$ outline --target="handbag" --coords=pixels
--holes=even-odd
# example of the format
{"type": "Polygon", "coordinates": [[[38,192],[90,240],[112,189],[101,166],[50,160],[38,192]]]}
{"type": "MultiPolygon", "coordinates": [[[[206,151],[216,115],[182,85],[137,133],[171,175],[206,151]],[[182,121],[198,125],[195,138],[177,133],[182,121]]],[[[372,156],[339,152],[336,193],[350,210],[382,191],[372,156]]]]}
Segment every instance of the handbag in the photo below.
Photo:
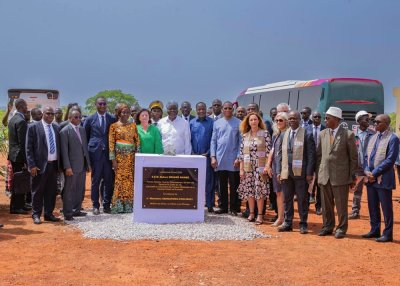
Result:
{"type": "Polygon", "coordinates": [[[29,171],[27,170],[23,170],[19,172],[15,172],[13,178],[13,192],[17,194],[24,194],[30,192],[31,186],[31,175],[29,171]]]}

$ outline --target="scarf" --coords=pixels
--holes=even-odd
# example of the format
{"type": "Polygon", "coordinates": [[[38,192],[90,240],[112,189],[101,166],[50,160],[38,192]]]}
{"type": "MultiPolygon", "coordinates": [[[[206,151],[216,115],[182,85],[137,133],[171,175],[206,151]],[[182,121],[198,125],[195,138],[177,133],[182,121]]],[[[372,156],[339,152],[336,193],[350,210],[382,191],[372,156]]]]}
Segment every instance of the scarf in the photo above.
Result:
{"type": "Polygon", "coordinates": [[[250,146],[254,144],[255,143],[257,151],[256,162],[257,169],[258,168],[264,168],[266,164],[266,152],[267,148],[266,147],[264,133],[265,135],[265,130],[258,130],[255,138],[251,138],[251,131],[248,132],[243,135],[244,146],[243,147],[243,158],[244,168],[245,172],[249,172],[254,171],[251,165],[250,154],[250,146]]]}
{"type": "MultiPolygon", "coordinates": [[[[301,176],[302,171],[303,159],[304,137],[305,133],[304,128],[300,127],[296,133],[293,142],[293,152],[292,169],[295,176],[301,176]]],[[[289,136],[292,129],[287,129],[284,135],[282,146],[282,162],[281,179],[287,179],[289,176],[288,149],[289,136]]]]}
{"type": "MultiPolygon", "coordinates": [[[[382,134],[379,144],[376,148],[375,156],[374,161],[374,168],[376,168],[381,162],[385,160],[386,156],[387,148],[391,137],[393,133],[389,130],[387,130],[380,134],[382,134]]],[[[376,142],[378,138],[379,133],[377,132],[370,138],[367,149],[368,166],[369,166],[370,158],[376,142]]],[[[380,184],[382,177],[383,176],[379,176],[377,179],[378,183],[380,184]]]]}

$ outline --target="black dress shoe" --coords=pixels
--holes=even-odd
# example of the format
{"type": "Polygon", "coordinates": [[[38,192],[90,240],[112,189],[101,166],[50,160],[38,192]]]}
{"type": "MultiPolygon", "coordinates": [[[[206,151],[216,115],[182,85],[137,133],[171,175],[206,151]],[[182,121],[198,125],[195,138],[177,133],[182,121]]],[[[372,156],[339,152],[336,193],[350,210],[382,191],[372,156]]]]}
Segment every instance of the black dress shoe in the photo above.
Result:
{"type": "Polygon", "coordinates": [[[307,234],[308,233],[308,229],[305,227],[301,227],[300,230],[300,234],[307,234]]]}
{"type": "Polygon", "coordinates": [[[368,232],[367,234],[363,234],[362,237],[363,238],[369,239],[370,238],[378,238],[380,237],[380,233],[378,232],[368,232]]]}
{"type": "Polygon", "coordinates": [[[0,224],[0,228],[4,227],[4,225],[2,224],[0,224]]]}
{"type": "Polygon", "coordinates": [[[104,207],[103,209],[103,213],[105,213],[110,214],[111,212],[111,208],[109,207],[104,207]]]}
{"type": "Polygon", "coordinates": [[[56,217],[53,215],[48,215],[50,216],[45,216],[44,219],[46,221],[56,222],[60,221],[60,218],[56,217]]]}
{"type": "Polygon", "coordinates": [[[228,213],[228,210],[219,209],[215,211],[215,214],[223,214],[228,213]]]}
{"type": "Polygon", "coordinates": [[[39,217],[38,216],[34,216],[32,217],[34,224],[41,224],[41,221],[39,217]]]}
{"type": "Polygon", "coordinates": [[[28,211],[26,211],[23,209],[14,209],[10,211],[10,214],[28,214],[28,211]]]}
{"type": "Polygon", "coordinates": [[[345,234],[341,232],[336,232],[335,235],[336,240],[337,239],[341,239],[345,237],[345,234]]]}
{"type": "Polygon", "coordinates": [[[85,212],[80,211],[75,213],[74,212],[73,216],[78,217],[82,217],[87,215],[87,213],[85,212]]]}
{"type": "Polygon", "coordinates": [[[322,215],[322,211],[321,208],[317,208],[319,209],[316,209],[316,215],[322,215]]]}
{"type": "Polygon", "coordinates": [[[291,226],[287,225],[283,225],[280,227],[278,227],[278,232],[291,232],[293,230],[291,226]]]}
{"type": "Polygon", "coordinates": [[[212,207],[208,207],[207,209],[209,213],[214,213],[214,208],[212,207]]]}
{"type": "Polygon", "coordinates": [[[391,242],[393,241],[393,237],[389,237],[385,235],[380,236],[382,237],[376,238],[376,242],[391,242]]]}
{"type": "Polygon", "coordinates": [[[74,219],[74,217],[72,216],[68,216],[64,217],[64,220],[69,221],[75,220],[74,219]]]}
{"type": "Polygon", "coordinates": [[[237,216],[239,214],[235,211],[230,211],[230,215],[235,216],[237,216]]]}
{"type": "Polygon", "coordinates": [[[27,203],[23,208],[24,211],[31,211],[32,210],[32,206],[28,205],[27,203]]]}
{"type": "Polygon", "coordinates": [[[334,232],[331,230],[332,231],[326,230],[321,230],[319,234],[317,235],[320,236],[325,236],[330,235],[334,232]]]}

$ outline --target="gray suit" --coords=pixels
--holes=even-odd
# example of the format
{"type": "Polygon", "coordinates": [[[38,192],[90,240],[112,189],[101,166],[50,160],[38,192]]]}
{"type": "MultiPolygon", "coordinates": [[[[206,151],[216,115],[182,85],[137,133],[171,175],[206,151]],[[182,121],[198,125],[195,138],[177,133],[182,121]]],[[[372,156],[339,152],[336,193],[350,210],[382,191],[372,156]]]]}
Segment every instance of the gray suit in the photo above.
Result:
{"type": "Polygon", "coordinates": [[[80,141],[78,136],[72,125],[68,124],[60,132],[62,168],[65,170],[71,168],[73,172],[73,176],[65,176],[65,185],[63,195],[63,213],[65,217],[71,217],[74,213],[78,213],[80,212],[85,191],[86,172],[89,168],[90,164],[87,146],[87,140],[85,131],[82,126],[78,126],[80,135],[82,142],[80,141]]]}
{"type": "Polygon", "coordinates": [[[358,163],[358,156],[354,133],[341,127],[339,127],[332,145],[330,143],[330,135],[331,129],[327,128],[320,133],[318,140],[317,157],[318,183],[321,188],[323,220],[323,229],[329,232],[333,231],[335,224],[334,204],[336,203],[336,207],[339,221],[336,231],[346,234],[348,226],[348,210],[347,210],[349,190],[349,186],[355,178],[355,173],[358,163]]]}

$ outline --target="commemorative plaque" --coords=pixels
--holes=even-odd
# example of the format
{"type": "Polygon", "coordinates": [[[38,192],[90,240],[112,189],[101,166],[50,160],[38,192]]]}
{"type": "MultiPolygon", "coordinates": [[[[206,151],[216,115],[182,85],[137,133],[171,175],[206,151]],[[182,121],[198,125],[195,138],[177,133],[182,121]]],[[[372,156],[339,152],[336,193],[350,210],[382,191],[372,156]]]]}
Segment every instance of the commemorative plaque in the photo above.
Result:
{"type": "Polygon", "coordinates": [[[192,210],[197,209],[198,187],[198,168],[187,168],[143,167],[143,184],[142,207],[144,209],[148,208],[155,209],[188,209],[192,210]]]}

